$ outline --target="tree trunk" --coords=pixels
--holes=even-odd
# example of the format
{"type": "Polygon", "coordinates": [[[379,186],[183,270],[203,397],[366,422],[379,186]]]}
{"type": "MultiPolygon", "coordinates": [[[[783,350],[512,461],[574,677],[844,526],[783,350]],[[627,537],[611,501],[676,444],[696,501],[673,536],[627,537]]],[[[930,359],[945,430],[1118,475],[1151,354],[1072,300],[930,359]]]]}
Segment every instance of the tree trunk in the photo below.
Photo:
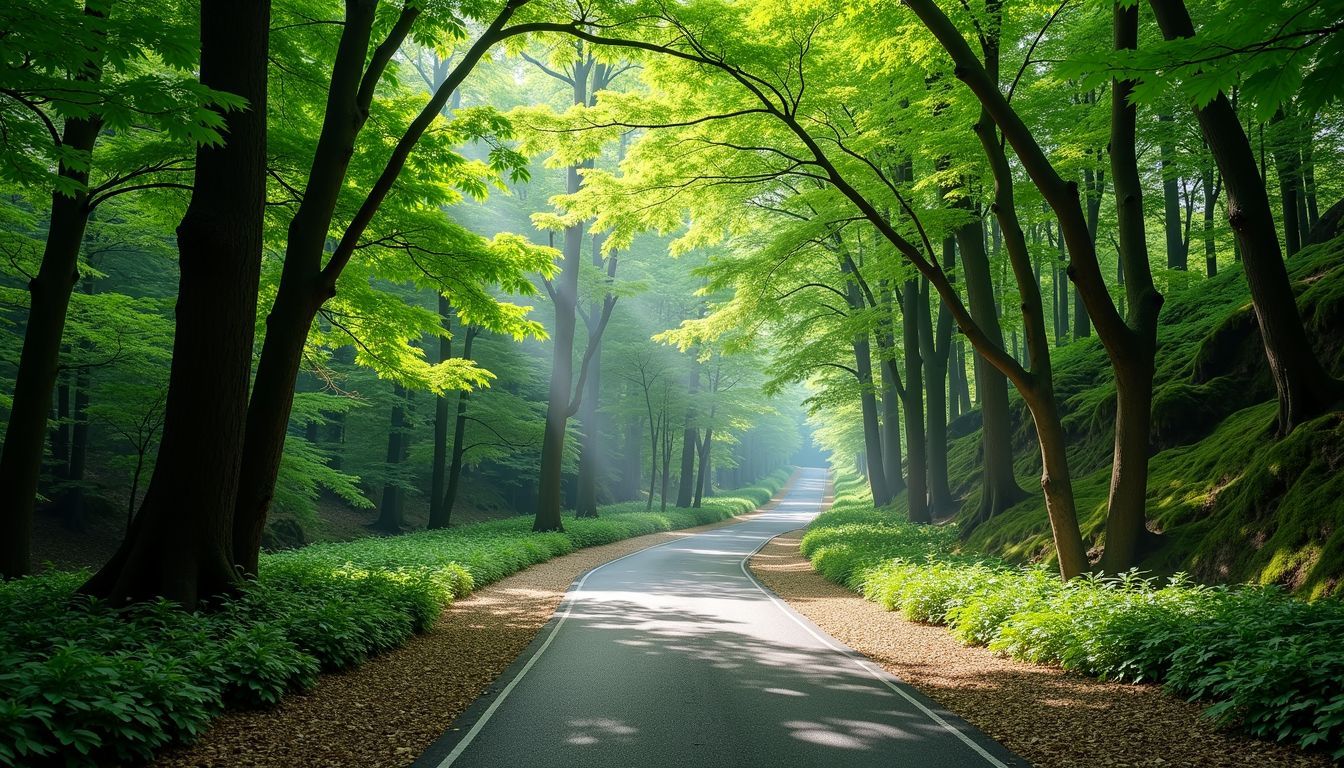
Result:
{"type": "MultiPolygon", "coordinates": [[[[1111,485],[1109,493],[1105,548],[1100,562],[1104,572],[1115,574],[1136,566],[1146,534],[1146,493],[1150,447],[1149,442],[1158,318],[1163,299],[1153,286],[1147,251],[1142,190],[1136,155],[1137,108],[1129,101],[1135,82],[1127,80],[1113,80],[1110,149],[1116,201],[1119,254],[1127,275],[1126,292],[1129,302],[1128,332],[1111,355],[1116,381],[1117,403],[1111,485]]],[[[1116,51],[1136,49],[1138,38],[1138,5],[1126,8],[1117,4],[1113,10],[1114,42],[1116,51]]]]}
{"type": "Polygon", "coordinates": [[[670,481],[671,455],[673,443],[670,420],[665,409],[662,414],[662,452],[661,481],[659,497],[660,501],[660,511],[666,511],[668,500],[670,481]]]}
{"type": "MultiPolygon", "coordinates": [[[[442,515],[441,520],[432,522],[431,527],[448,527],[460,487],[460,481],[466,447],[464,440],[470,391],[463,389],[458,394],[452,451],[449,465],[447,486],[441,507],[442,515]]],[[[463,349],[463,360],[472,360],[472,343],[478,332],[477,327],[467,327],[463,349]]]]}
{"type": "Polygon", "coordinates": [[[1304,235],[1315,227],[1320,218],[1317,193],[1317,184],[1315,176],[1314,149],[1314,126],[1316,115],[1312,114],[1306,117],[1302,122],[1303,131],[1301,148],[1303,192],[1307,216],[1307,224],[1304,235]]]}
{"type": "MultiPolygon", "coordinates": [[[[955,511],[948,475],[947,405],[944,385],[951,344],[952,317],[940,303],[936,324],[928,316],[930,298],[928,281],[923,281],[919,306],[921,314],[919,343],[920,351],[925,363],[926,420],[929,513],[932,518],[947,516],[955,511]]],[[[945,270],[951,272],[955,263],[955,238],[946,237],[943,244],[945,270]]]]}
{"type": "Polygon", "coordinates": [[[389,477],[384,481],[378,518],[371,527],[376,530],[388,533],[401,533],[403,526],[403,508],[404,492],[401,484],[391,477],[396,474],[403,461],[406,449],[406,390],[399,385],[394,385],[394,403],[391,408],[386,457],[386,466],[389,477]]]}
{"type": "Polygon", "coordinates": [[[892,499],[907,488],[902,472],[902,434],[901,417],[902,403],[900,378],[896,367],[894,341],[888,332],[878,336],[887,340],[879,343],[881,360],[879,366],[881,386],[881,400],[880,437],[882,473],[887,486],[888,493],[892,499]]]}
{"type": "Polygon", "coordinates": [[[1300,228],[1298,212],[1298,193],[1300,161],[1296,139],[1296,133],[1293,129],[1294,118],[1286,115],[1280,109],[1271,120],[1272,152],[1279,184],[1285,247],[1287,256],[1292,256],[1301,249],[1303,233],[1300,228]]]}
{"type": "MultiPolygon", "coordinates": [[[[1175,167],[1176,150],[1171,136],[1163,135],[1159,142],[1159,157],[1160,173],[1163,181],[1164,225],[1166,248],[1166,264],[1169,269],[1188,271],[1188,245],[1183,232],[1182,222],[1183,216],[1179,184],[1178,172],[1175,167]]],[[[1171,132],[1170,124],[1175,123],[1172,115],[1158,114],[1158,122],[1169,125],[1161,129],[1166,133],[1171,132]]],[[[1116,179],[1117,190],[1115,195],[1120,196],[1119,186],[1120,180],[1116,179]]]]}
{"type": "Polygon", "coordinates": [[[707,426],[704,433],[704,437],[699,446],[699,462],[693,507],[700,508],[704,497],[710,494],[710,471],[709,471],[713,429],[711,426],[707,426]]]}
{"type": "Polygon", "coordinates": [[[698,441],[698,431],[695,425],[696,415],[695,398],[699,390],[699,364],[692,349],[691,369],[689,376],[688,392],[690,400],[686,411],[683,435],[679,482],[676,506],[680,508],[689,508],[694,501],[695,489],[695,463],[698,441]]]}
{"type": "MultiPolygon", "coordinates": [[[[449,406],[447,394],[436,395],[433,435],[433,452],[431,470],[431,486],[429,504],[429,514],[427,527],[432,529],[446,526],[445,500],[449,406]]],[[[441,295],[438,298],[438,310],[442,326],[447,333],[452,331],[452,308],[447,298],[441,295]]],[[[452,343],[450,337],[440,336],[438,362],[443,363],[452,358],[452,343]]]]}
{"type": "Polygon", "coordinates": [[[233,591],[238,578],[230,562],[231,514],[238,484],[262,251],[266,158],[266,81],[270,4],[265,0],[201,0],[201,81],[204,86],[247,98],[248,108],[222,114],[226,144],[204,146],[197,149],[191,202],[178,230],[180,276],[174,344],[162,442],[143,504],[117,554],[82,587],[82,592],[103,598],[115,605],[164,597],[192,610],[210,597],[233,591]]]}
{"type": "Polygon", "coordinates": [[[233,524],[233,561],[246,575],[255,575],[262,536],[282,458],[296,381],[309,328],[319,308],[335,291],[322,283],[322,261],[328,243],[333,216],[359,132],[367,119],[371,90],[366,101],[360,94],[377,0],[348,0],[328,90],[325,113],[302,201],[288,227],[285,255],[278,292],[266,320],[266,331],[247,410],[244,450],[233,524]]]}
{"type": "Polygon", "coordinates": [[[1211,164],[1205,166],[1202,172],[1202,184],[1204,195],[1203,220],[1203,236],[1206,272],[1207,277],[1214,277],[1217,273],[1217,259],[1216,238],[1214,230],[1215,224],[1215,212],[1218,190],[1216,186],[1215,172],[1211,164]]]}
{"type": "MultiPolygon", "coordinates": [[[[1003,373],[977,355],[975,370],[982,418],[983,490],[978,510],[971,526],[996,515],[1026,498],[1027,494],[1017,483],[1013,467],[1007,381],[1003,373]]],[[[966,283],[972,317],[991,341],[1002,348],[1003,340],[994,299],[989,261],[984,248],[983,223],[977,219],[959,228],[955,233],[966,283]]]]}
{"type": "MultiPolygon", "coordinates": [[[[1279,434],[1287,434],[1301,423],[1334,407],[1344,396],[1344,386],[1328,374],[1315,355],[1304,329],[1280,249],[1268,197],[1250,144],[1228,99],[1221,93],[1196,113],[1205,139],[1219,167],[1226,191],[1230,222],[1238,243],[1269,367],[1277,389],[1279,403],[1277,423],[1279,434]]],[[[1194,28],[1184,3],[1179,0],[1150,3],[1165,39],[1193,38],[1194,28]]]]}
{"type": "Polygon", "coordinates": [[[924,391],[923,368],[919,340],[921,320],[927,323],[928,311],[927,303],[920,307],[921,293],[918,280],[910,279],[904,283],[901,305],[903,318],[903,345],[905,368],[904,406],[906,441],[908,520],[917,523],[931,522],[928,500],[927,461],[923,395],[924,391]]]}
{"type": "Polygon", "coordinates": [[[69,485],[62,499],[65,526],[76,531],[83,531],[86,525],[84,505],[84,478],[87,461],[90,425],[88,415],[91,382],[88,367],[82,367],[75,372],[75,389],[69,463],[65,478],[69,485]]]}
{"type": "MultiPolygon", "coordinates": [[[[62,338],[71,295],[78,278],[78,257],[89,214],[86,190],[68,195],[58,191],[53,193],[47,238],[37,275],[29,283],[30,302],[0,463],[0,490],[4,511],[0,516],[0,576],[10,579],[30,572],[32,518],[40,474],[53,389],[57,378],[62,338]]],[[[91,154],[101,128],[101,118],[67,118],[60,142],[64,150],[91,154]]],[[[88,180],[88,170],[60,164],[57,175],[82,191],[88,180]]],[[[96,11],[86,10],[87,15],[100,15],[96,11]]]]}

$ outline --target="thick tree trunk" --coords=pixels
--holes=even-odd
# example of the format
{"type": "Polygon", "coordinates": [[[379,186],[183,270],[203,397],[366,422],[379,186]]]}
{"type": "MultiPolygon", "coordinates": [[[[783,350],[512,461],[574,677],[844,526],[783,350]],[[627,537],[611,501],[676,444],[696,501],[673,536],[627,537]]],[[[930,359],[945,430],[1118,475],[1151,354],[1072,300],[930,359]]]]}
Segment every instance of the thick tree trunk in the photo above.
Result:
{"type": "Polygon", "coordinates": [[[238,483],[262,251],[266,156],[266,80],[270,4],[265,0],[201,0],[201,82],[205,86],[247,98],[248,108],[223,114],[227,144],[197,149],[192,200],[178,230],[180,277],[174,344],[162,442],[145,499],[123,544],[111,560],[82,587],[83,592],[110,600],[115,605],[164,597],[192,610],[211,597],[234,590],[238,578],[231,564],[231,516],[238,483]]]}
{"type": "MultiPolygon", "coordinates": [[[[53,192],[47,239],[37,275],[29,282],[30,303],[0,464],[0,496],[4,509],[0,516],[0,576],[11,578],[29,573],[32,518],[41,468],[53,387],[57,378],[62,337],[71,294],[79,277],[77,269],[80,247],[88,219],[87,194],[81,191],[69,196],[60,192],[53,192]]],[[[102,124],[98,117],[67,119],[62,136],[64,149],[91,153],[102,124]]],[[[57,174],[82,189],[88,182],[88,170],[71,168],[62,163],[57,174]]]]}
{"type": "MultiPolygon", "coordinates": [[[[576,305],[583,233],[580,226],[567,228],[564,234],[562,271],[552,285],[555,320],[552,336],[552,361],[550,385],[540,464],[538,507],[533,527],[535,531],[563,531],[561,516],[561,480],[564,448],[573,379],[573,349],[576,325],[576,305]]],[[[582,182],[578,166],[567,169],[567,192],[574,195],[582,182]]]]}
{"type": "MultiPolygon", "coordinates": [[[[1141,181],[1137,166],[1136,143],[1137,108],[1129,101],[1134,85],[1132,81],[1112,81],[1112,111],[1110,149],[1116,201],[1119,254],[1127,275],[1126,294],[1129,301],[1128,333],[1114,343],[1116,350],[1111,352],[1117,395],[1113,460],[1106,529],[1106,542],[1100,565],[1107,573],[1119,573],[1136,565],[1146,530],[1146,496],[1157,323],[1163,298],[1154,288],[1148,263],[1141,181]]],[[[1116,50],[1132,50],[1138,46],[1138,7],[1114,6],[1114,43],[1116,50]]]]}
{"type": "MultiPolygon", "coordinates": [[[[1268,197],[1250,144],[1227,97],[1220,93],[1196,113],[1205,139],[1217,163],[1226,191],[1230,222],[1238,243],[1269,367],[1277,389],[1279,404],[1277,425],[1281,435],[1291,432],[1297,425],[1336,406],[1344,395],[1344,386],[1326,372],[1311,347],[1302,322],[1280,249],[1268,197]]],[[[1165,39],[1192,38],[1196,32],[1182,0],[1153,1],[1149,2],[1165,39]]]]}
{"type": "MultiPolygon", "coordinates": [[[[977,355],[975,369],[982,417],[983,491],[973,525],[994,516],[1026,498],[1027,494],[1017,483],[1013,467],[1010,419],[1006,376],[977,355]]],[[[977,220],[960,227],[955,233],[966,283],[972,317],[989,339],[1002,349],[1003,339],[995,303],[989,262],[984,246],[983,223],[977,220]]]]}
{"type": "Polygon", "coordinates": [[[233,561],[246,575],[255,575],[261,541],[283,453],[295,385],[309,328],[319,308],[335,290],[322,284],[322,264],[334,212],[357,137],[366,120],[372,91],[365,100],[361,93],[377,0],[348,0],[328,91],[326,109],[302,201],[289,225],[279,290],[266,320],[266,331],[246,415],[245,445],[233,526],[233,561]]]}

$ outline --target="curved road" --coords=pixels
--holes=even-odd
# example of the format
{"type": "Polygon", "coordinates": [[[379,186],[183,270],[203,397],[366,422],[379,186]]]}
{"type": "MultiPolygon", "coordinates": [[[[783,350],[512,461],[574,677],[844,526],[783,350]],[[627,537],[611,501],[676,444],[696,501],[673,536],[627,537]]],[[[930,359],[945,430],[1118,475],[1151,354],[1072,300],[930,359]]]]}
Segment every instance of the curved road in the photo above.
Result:
{"type": "Polygon", "coordinates": [[[593,768],[618,767],[788,768],[804,766],[970,768],[1023,766],[1027,763],[833,639],[761,587],[746,571],[745,560],[775,535],[801,527],[819,512],[826,479],[823,469],[804,469],[778,507],[753,519],[636,552],[593,569],[572,586],[556,616],[508,671],[414,765],[427,768],[593,768]]]}

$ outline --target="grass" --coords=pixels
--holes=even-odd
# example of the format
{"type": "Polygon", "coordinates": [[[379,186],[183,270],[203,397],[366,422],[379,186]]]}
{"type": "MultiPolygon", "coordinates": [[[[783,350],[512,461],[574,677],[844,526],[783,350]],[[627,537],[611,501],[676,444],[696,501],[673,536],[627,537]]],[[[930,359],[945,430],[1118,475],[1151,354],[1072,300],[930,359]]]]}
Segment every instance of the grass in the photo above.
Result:
{"type": "Polygon", "coordinates": [[[1118,578],[1082,578],[1063,584],[1048,564],[1019,565],[960,548],[955,525],[921,526],[908,523],[893,509],[875,510],[856,478],[839,482],[835,506],[812,523],[800,546],[817,571],[912,621],[945,625],[963,643],[983,646],[1020,660],[1051,664],[1099,678],[1129,682],[1160,682],[1175,695],[1207,703],[1206,715],[1220,724],[1238,727],[1258,737],[1331,752],[1336,760],[1344,757],[1344,616],[1344,602],[1332,599],[1305,602],[1274,586],[1203,586],[1179,574],[1163,581],[1133,572],[1118,578]]]}
{"type": "MultiPolygon", "coordinates": [[[[1275,583],[1312,598],[1334,593],[1344,578],[1344,527],[1339,525],[1338,501],[1344,492],[1344,416],[1339,411],[1302,425],[1283,441],[1273,438],[1274,398],[1243,274],[1235,267],[1184,287],[1168,286],[1159,329],[1153,420],[1154,449],[1148,485],[1149,520],[1162,543],[1140,567],[1165,576],[1186,571],[1201,581],[1275,583]]],[[[1081,530],[1090,545],[1102,545],[1111,460],[1115,391],[1106,356],[1095,337],[1072,343],[1055,351],[1056,387],[1064,414],[1081,530]]],[[[1014,450],[1019,481],[1032,497],[972,530],[968,543],[975,549],[1017,562],[1052,562],[1050,527],[1039,489],[1040,459],[1025,405],[1013,393],[1014,450]]],[[[1344,372],[1344,242],[1343,238],[1304,250],[1288,262],[1304,321],[1322,359],[1338,373],[1344,372]]],[[[948,465],[958,493],[965,498],[962,521],[978,507],[979,430],[952,441],[948,465]]]]}
{"type": "Polygon", "coordinates": [[[373,655],[401,646],[415,633],[429,628],[452,600],[527,567],[579,549],[643,535],[721,521],[763,505],[787,481],[788,470],[779,470],[757,485],[705,500],[703,508],[645,512],[641,503],[604,506],[598,519],[565,519],[565,532],[533,534],[530,518],[515,518],[434,531],[313,546],[262,556],[259,578],[205,612],[188,613],[165,601],[116,611],[100,602],[74,595],[87,573],[50,573],[0,584],[0,759],[0,765],[139,763],[167,745],[192,741],[224,708],[272,706],[286,694],[313,686],[320,672],[351,668],[373,655]]]}

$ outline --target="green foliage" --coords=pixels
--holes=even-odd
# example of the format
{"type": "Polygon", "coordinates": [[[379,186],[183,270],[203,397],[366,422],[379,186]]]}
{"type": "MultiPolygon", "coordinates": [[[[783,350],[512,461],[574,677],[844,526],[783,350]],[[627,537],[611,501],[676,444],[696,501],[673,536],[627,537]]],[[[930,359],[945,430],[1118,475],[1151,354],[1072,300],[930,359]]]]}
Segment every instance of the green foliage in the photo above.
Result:
{"type": "Polygon", "coordinates": [[[1258,737],[1331,751],[1336,759],[1344,756],[1344,652],[1337,641],[1344,631],[1344,603],[1330,599],[1307,603],[1272,587],[1205,587],[1180,574],[1164,582],[1132,571],[1117,578],[1085,577],[1063,584],[1045,566],[1014,566],[988,556],[973,557],[956,549],[956,525],[936,527],[910,524],[889,511],[866,508],[864,500],[852,494],[839,497],[834,508],[815,520],[802,540],[802,550],[818,571],[911,620],[944,625],[963,643],[981,645],[1021,660],[1056,665],[1088,675],[1127,682],[1162,681],[1173,694],[1208,703],[1207,715],[1220,724],[1239,727],[1258,737]]]}
{"type": "Polygon", "coordinates": [[[532,534],[530,518],[516,518],[442,530],[316,546],[263,556],[260,577],[204,613],[187,613],[164,601],[116,610],[104,603],[75,595],[86,573],[53,573],[0,584],[0,706],[0,764],[15,765],[60,758],[70,765],[141,763],[165,746],[192,741],[223,708],[274,706],[286,693],[312,687],[320,670],[341,670],[404,644],[413,634],[428,629],[452,600],[531,565],[578,549],[647,534],[721,521],[757,508],[785,483],[789,472],[780,469],[757,486],[706,500],[703,507],[646,514],[636,502],[602,508],[600,518],[567,520],[564,533],[532,534]]]}

